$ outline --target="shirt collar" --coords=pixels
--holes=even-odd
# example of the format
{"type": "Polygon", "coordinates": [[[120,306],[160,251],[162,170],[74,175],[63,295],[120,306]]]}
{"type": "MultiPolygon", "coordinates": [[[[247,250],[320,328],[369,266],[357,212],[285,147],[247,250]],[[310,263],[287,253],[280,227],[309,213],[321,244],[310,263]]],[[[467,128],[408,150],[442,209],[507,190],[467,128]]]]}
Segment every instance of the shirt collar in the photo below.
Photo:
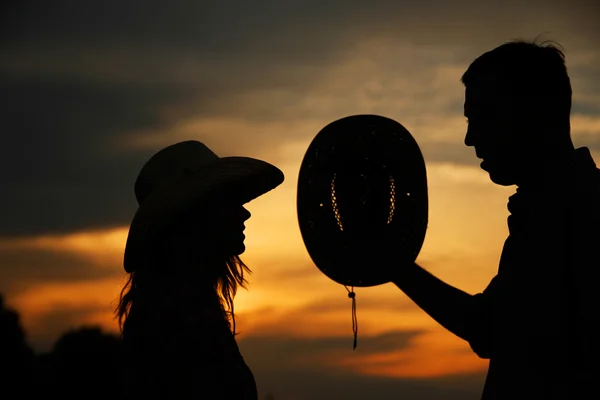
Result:
{"type": "Polygon", "coordinates": [[[596,164],[591,155],[589,148],[585,147],[581,147],[574,150],[570,157],[557,168],[555,173],[549,174],[546,176],[552,176],[551,181],[541,181],[540,187],[518,187],[515,194],[509,197],[508,208],[512,215],[522,209],[522,204],[525,199],[536,192],[545,192],[550,191],[567,193],[571,191],[568,187],[578,186],[590,181],[590,177],[597,172],[596,164]]]}

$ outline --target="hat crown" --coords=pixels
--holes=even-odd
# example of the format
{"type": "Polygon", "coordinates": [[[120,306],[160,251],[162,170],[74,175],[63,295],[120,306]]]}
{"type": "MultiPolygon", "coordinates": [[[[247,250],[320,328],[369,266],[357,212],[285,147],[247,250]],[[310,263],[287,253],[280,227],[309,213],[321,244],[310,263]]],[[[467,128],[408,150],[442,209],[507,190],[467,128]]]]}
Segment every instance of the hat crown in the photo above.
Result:
{"type": "Polygon", "coordinates": [[[139,174],[134,186],[134,191],[138,204],[142,204],[149,194],[167,183],[183,178],[199,171],[217,161],[219,157],[203,143],[191,140],[177,143],[169,146],[159,151],[150,158],[143,167],[139,174]]]}
{"type": "Polygon", "coordinates": [[[307,150],[302,162],[298,179],[297,202],[298,219],[303,241],[314,263],[326,276],[343,285],[360,287],[381,285],[390,281],[393,269],[414,261],[421,249],[427,228],[428,215],[427,178],[424,160],[417,143],[405,127],[390,118],[374,115],[353,115],[330,123],[317,134],[307,150]],[[391,265],[388,261],[391,254],[400,261],[391,265]]]}

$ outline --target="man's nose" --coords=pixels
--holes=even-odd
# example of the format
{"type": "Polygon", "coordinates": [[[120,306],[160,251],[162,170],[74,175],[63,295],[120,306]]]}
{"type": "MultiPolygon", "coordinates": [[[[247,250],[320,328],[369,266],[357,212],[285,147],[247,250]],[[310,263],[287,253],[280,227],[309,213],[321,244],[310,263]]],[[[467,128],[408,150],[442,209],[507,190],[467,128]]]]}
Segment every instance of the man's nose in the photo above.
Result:
{"type": "Polygon", "coordinates": [[[475,145],[474,140],[473,134],[471,129],[467,129],[467,131],[465,137],[464,142],[467,147],[472,147],[475,145]]]}

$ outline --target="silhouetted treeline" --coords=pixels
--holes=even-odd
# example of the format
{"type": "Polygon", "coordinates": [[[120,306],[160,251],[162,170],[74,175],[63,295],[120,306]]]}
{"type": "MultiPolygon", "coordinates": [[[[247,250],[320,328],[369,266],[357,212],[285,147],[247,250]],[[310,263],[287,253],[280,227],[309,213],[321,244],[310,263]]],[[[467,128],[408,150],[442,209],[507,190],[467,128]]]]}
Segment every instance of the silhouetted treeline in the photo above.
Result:
{"type": "Polygon", "coordinates": [[[29,345],[17,312],[6,307],[2,295],[0,294],[0,374],[0,400],[37,398],[80,399],[119,399],[121,379],[119,371],[121,343],[117,335],[106,333],[96,327],[83,327],[66,332],[55,342],[50,352],[37,354],[29,345]]]}
{"type": "Polygon", "coordinates": [[[19,320],[19,316],[16,312],[5,307],[3,296],[0,294],[0,391],[0,398],[4,399],[19,398],[18,394],[22,392],[22,388],[31,388],[33,381],[33,372],[36,359],[33,351],[27,343],[25,333],[22,328],[19,320]]]}
{"type": "MultiPolygon", "coordinates": [[[[96,327],[82,327],[63,333],[54,344],[50,352],[36,354],[27,342],[26,335],[17,312],[6,307],[2,294],[0,295],[0,400],[54,398],[63,400],[100,399],[119,399],[123,392],[121,387],[122,381],[121,364],[128,361],[121,358],[121,341],[118,335],[107,333],[96,327]]],[[[273,394],[266,394],[266,400],[275,400],[273,394]]]]}

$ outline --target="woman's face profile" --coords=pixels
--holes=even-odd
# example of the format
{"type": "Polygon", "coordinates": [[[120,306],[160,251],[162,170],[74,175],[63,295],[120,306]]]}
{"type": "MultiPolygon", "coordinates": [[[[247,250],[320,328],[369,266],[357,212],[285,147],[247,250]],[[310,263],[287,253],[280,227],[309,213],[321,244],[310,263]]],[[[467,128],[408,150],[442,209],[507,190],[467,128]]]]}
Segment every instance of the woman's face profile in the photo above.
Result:
{"type": "Polygon", "coordinates": [[[184,222],[190,235],[190,239],[195,242],[199,251],[208,252],[217,252],[221,255],[226,256],[234,256],[242,254],[245,250],[244,239],[245,222],[249,219],[251,215],[249,211],[240,203],[222,202],[195,211],[191,213],[185,218],[184,222]]]}
{"type": "Polygon", "coordinates": [[[245,251],[244,236],[245,223],[251,216],[250,212],[241,204],[233,204],[229,201],[192,210],[181,217],[179,222],[170,233],[165,233],[172,238],[167,241],[175,244],[183,251],[192,251],[200,256],[204,255],[210,258],[217,257],[228,257],[240,255],[245,251]]]}
{"type": "Polygon", "coordinates": [[[218,242],[217,245],[229,256],[241,255],[245,250],[245,246],[244,242],[245,238],[244,232],[245,228],[245,222],[250,218],[251,214],[242,204],[238,205],[228,205],[217,209],[215,213],[216,226],[215,233],[217,234],[216,238],[218,242]]]}

